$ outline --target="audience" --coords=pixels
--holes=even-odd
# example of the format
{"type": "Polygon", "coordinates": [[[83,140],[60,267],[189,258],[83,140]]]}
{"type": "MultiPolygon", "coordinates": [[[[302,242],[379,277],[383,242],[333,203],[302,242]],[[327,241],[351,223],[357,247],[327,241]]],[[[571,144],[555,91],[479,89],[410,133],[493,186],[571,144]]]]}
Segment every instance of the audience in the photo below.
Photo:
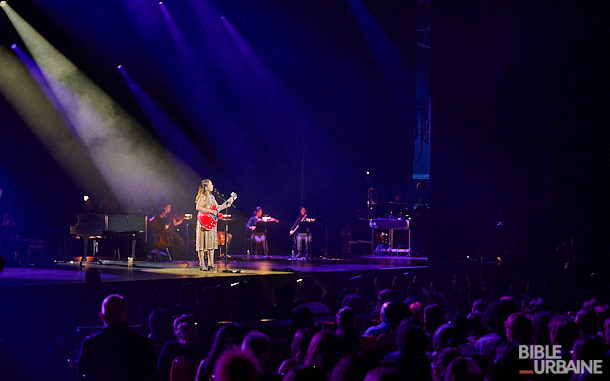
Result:
{"type": "Polygon", "coordinates": [[[154,346],[156,355],[158,356],[163,346],[166,342],[175,339],[173,325],[173,318],[171,312],[166,308],[159,308],[152,311],[148,319],[149,334],[148,337],[154,346]]]}
{"type": "Polygon", "coordinates": [[[304,360],[312,338],[315,332],[313,328],[299,328],[294,335],[290,349],[291,353],[291,357],[282,362],[278,370],[278,374],[283,376],[291,370],[304,364],[304,360]]]}
{"type": "Polygon", "coordinates": [[[214,379],[220,381],[252,381],[259,380],[261,375],[261,370],[257,361],[250,351],[244,352],[237,347],[233,347],[224,351],[217,361],[214,368],[214,379]]]}
{"type": "Polygon", "coordinates": [[[362,334],[363,337],[372,336],[377,337],[381,334],[385,333],[389,330],[390,326],[388,320],[386,316],[386,310],[390,304],[390,302],[385,302],[382,306],[380,311],[379,322],[378,324],[370,327],[362,334]]]}
{"type": "Polygon", "coordinates": [[[311,341],[304,361],[305,365],[320,368],[326,375],[330,375],[334,366],[339,362],[340,356],[340,344],[336,335],[331,332],[320,331],[314,335],[311,341]]]}
{"type": "Polygon", "coordinates": [[[124,299],[120,295],[112,294],[103,300],[99,315],[104,325],[104,330],[86,338],[82,343],[78,365],[78,375],[81,380],[150,380],[154,378],[155,372],[155,360],[153,346],[149,339],[131,331],[126,322],[128,317],[127,306],[124,299]]]}
{"type": "Polygon", "coordinates": [[[275,372],[271,371],[269,362],[271,353],[271,344],[268,336],[258,331],[251,331],[245,336],[240,349],[244,352],[249,352],[256,358],[260,374],[260,380],[268,381],[279,380],[282,378],[275,372]]]}
{"type": "Polygon", "coordinates": [[[509,300],[497,300],[486,307],[483,317],[483,324],[489,333],[479,338],[475,344],[479,355],[487,355],[492,354],[501,343],[506,340],[505,336],[506,330],[504,323],[509,316],[513,313],[518,312],[518,308],[509,300]]]}
{"type": "Polygon", "coordinates": [[[214,373],[216,363],[224,351],[234,346],[241,346],[244,336],[242,328],[233,324],[231,325],[225,326],[219,329],[217,333],[213,344],[206,358],[200,363],[196,378],[197,381],[208,381],[214,373]]]}
{"type": "Polygon", "coordinates": [[[198,344],[196,323],[194,319],[191,315],[182,315],[175,319],[173,326],[176,341],[170,341],[166,342],[161,351],[157,366],[157,375],[159,380],[169,381],[170,377],[173,360],[177,357],[184,357],[198,362],[205,358],[207,351],[202,346],[198,344]]]}
{"type": "MultiPolygon", "coordinates": [[[[322,380],[327,381],[426,380],[484,380],[495,381],[531,378],[518,372],[533,368],[533,362],[519,357],[519,345],[558,345],[563,361],[601,359],[610,357],[610,309],[603,298],[558,303],[553,297],[557,294],[541,292],[545,297],[536,296],[536,290],[545,291],[543,286],[535,287],[527,280],[494,268],[480,267],[478,272],[464,273],[452,272],[444,279],[434,279],[423,273],[413,276],[409,284],[406,276],[392,278],[385,275],[355,282],[337,280],[318,284],[312,277],[303,278],[295,301],[293,285],[288,283],[275,288],[272,295],[263,294],[263,278],[255,277],[234,287],[220,286],[199,289],[187,282],[180,290],[178,300],[149,289],[129,292],[131,307],[119,295],[110,295],[103,302],[100,317],[104,323],[103,331],[83,340],[78,369],[80,379],[170,380],[172,361],[177,357],[186,357],[199,362],[196,379],[201,381],[220,380],[322,380]],[[136,335],[127,325],[128,311],[148,318],[149,339],[136,335]],[[217,327],[218,322],[232,316],[240,322],[217,327]],[[177,315],[171,331],[171,315],[188,311],[192,314],[177,315]],[[272,317],[283,321],[255,322],[263,317],[272,317]],[[373,323],[370,313],[377,313],[380,321],[373,323]],[[266,297],[274,295],[276,304],[269,303],[266,297]],[[333,289],[323,290],[320,284],[330,285],[333,289]]],[[[602,378],[591,374],[576,375],[566,374],[557,379],[576,381],[602,378]]],[[[138,324],[143,317],[132,316],[129,321],[138,324]]]]}
{"type": "Polygon", "coordinates": [[[396,342],[398,327],[403,320],[412,316],[411,310],[403,303],[399,301],[391,301],[385,310],[385,315],[389,328],[386,332],[379,335],[376,341],[376,350],[380,359],[386,354],[397,350],[398,348],[396,342]]]}

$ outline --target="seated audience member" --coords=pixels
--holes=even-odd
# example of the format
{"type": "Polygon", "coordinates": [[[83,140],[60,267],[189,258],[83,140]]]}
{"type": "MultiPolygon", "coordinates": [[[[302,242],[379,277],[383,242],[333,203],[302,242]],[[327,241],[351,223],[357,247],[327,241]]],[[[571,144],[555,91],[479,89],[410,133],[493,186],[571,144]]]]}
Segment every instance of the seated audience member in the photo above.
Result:
{"type": "Polygon", "coordinates": [[[463,356],[458,356],[451,361],[447,367],[445,371],[445,375],[444,380],[447,381],[465,381],[469,379],[469,374],[467,361],[463,356]]]}
{"type": "Polygon", "coordinates": [[[360,338],[360,334],[354,326],[355,316],[353,310],[349,307],[342,307],[336,315],[336,320],[337,328],[335,333],[339,339],[342,353],[347,354],[354,354],[361,350],[360,338]]]}
{"type": "Polygon", "coordinates": [[[424,329],[428,336],[432,337],[437,328],[444,323],[444,313],[441,307],[435,304],[432,304],[425,307],[423,316],[424,320],[424,329]]]}
{"type": "Polygon", "coordinates": [[[344,296],[341,303],[341,307],[347,306],[351,308],[356,315],[364,314],[368,312],[363,298],[359,295],[355,293],[350,293],[344,296]]]}
{"type": "Polygon", "coordinates": [[[248,351],[252,353],[258,362],[258,367],[260,371],[260,380],[263,381],[279,380],[282,378],[276,373],[269,370],[269,360],[271,353],[271,343],[268,336],[258,331],[251,331],[245,336],[241,346],[242,353],[248,351]]]}
{"type": "Polygon", "coordinates": [[[148,337],[151,341],[155,349],[158,358],[158,356],[164,344],[168,341],[175,339],[175,336],[173,328],[173,318],[170,311],[165,308],[157,308],[151,312],[148,319],[149,333],[148,337]]]}
{"type": "Polygon", "coordinates": [[[556,315],[550,320],[548,328],[552,345],[559,345],[561,351],[560,355],[565,361],[570,360],[571,357],[570,352],[578,335],[578,330],[574,318],[568,315],[556,315]]]}
{"type": "Polygon", "coordinates": [[[383,289],[378,292],[377,301],[377,302],[371,313],[374,314],[380,313],[382,307],[384,303],[393,301],[392,300],[392,291],[389,289],[383,289]]]}
{"type": "Polygon", "coordinates": [[[355,327],[355,313],[351,307],[345,306],[339,310],[336,316],[336,323],[338,329],[346,327],[355,327]]]}
{"type": "Polygon", "coordinates": [[[286,320],[290,319],[292,315],[292,311],[295,306],[294,301],[294,291],[293,287],[289,284],[283,284],[285,285],[276,288],[274,292],[276,300],[276,304],[272,306],[270,313],[270,318],[277,319],[286,320]]]}
{"type": "Polygon", "coordinates": [[[309,308],[305,307],[296,307],[292,312],[293,315],[292,320],[292,327],[295,332],[301,328],[306,328],[315,329],[315,325],[313,312],[309,308]]]}
{"type": "MultiPolygon", "coordinates": [[[[424,326],[423,305],[419,302],[413,302],[409,304],[409,308],[411,311],[413,318],[413,322],[423,327],[424,326]]],[[[407,303],[406,299],[404,303],[407,303]]]]}
{"type": "Polygon", "coordinates": [[[548,332],[548,326],[550,321],[553,316],[553,313],[549,311],[537,311],[532,314],[531,318],[533,329],[532,344],[537,345],[551,345],[549,330],[548,332]]]}
{"type": "Polygon", "coordinates": [[[200,362],[196,378],[197,381],[208,381],[214,373],[215,366],[217,361],[223,352],[234,346],[240,347],[244,337],[244,334],[242,328],[234,324],[233,324],[222,327],[217,331],[214,342],[206,358],[200,362]]]}
{"type": "Polygon", "coordinates": [[[382,363],[393,366],[398,369],[403,379],[414,380],[427,380],[430,373],[430,365],[426,351],[429,344],[428,338],[424,330],[418,325],[410,323],[407,319],[400,324],[398,331],[397,342],[399,350],[388,354],[383,358],[382,363]]]}
{"type": "Polygon", "coordinates": [[[518,344],[527,345],[531,344],[533,329],[532,324],[530,320],[525,314],[521,313],[514,313],[509,316],[505,323],[506,331],[506,337],[508,341],[513,344],[518,344]]]}
{"type": "Polygon", "coordinates": [[[282,362],[278,370],[278,374],[282,376],[286,375],[292,368],[298,367],[304,364],[304,359],[307,353],[310,342],[314,335],[315,331],[310,328],[299,328],[293,338],[290,349],[291,351],[291,357],[282,362]]]}
{"type": "Polygon", "coordinates": [[[506,341],[505,336],[506,330],[504,326],[504,323],[511,314],[519,311],[518,307],[510,300],[499,300],[488,305],[484,312],[483,323],[489,333],[481,337],[475,344],[479,355],[487,355],[493,353],[500,343],[506,341]]]}
{"type": "Polygon", "coordinates": [[[159,357],[157,368],[157,375],[159,380],[170,380],[171,371],[173,360],[177,357],[186,357],[190,359],[200,361],[206,356],[207,352],[203,347],[198,344],[197,339],[197,327],[194,318],[190,315],[182,315],[174,320],[174,333],[177,341],[169,341],[164,345],[159,357]]]}
{"type": "Polygon", "coordinates": [[[376,341],[376,349],[381,359],[387,353],[395,351],[398,349],[396,342],[398,327],[403,320],[411,317],[411,310],[403,303],[399,301],[392,301],[385,310],[385,316],[388,322],[389,328],[386,332],[379,335],[376,341]]]}
{"type": "Polygon", "coordinates": [[[262,373],[256,358],[249,351],[243,352],[237,347],[226,349],[218,359],[215,365],[214,372],[214,380],[223,381],[252,381],[259,380],[262,373]]]}
{"type": "MultiPolygon", "coordinates": [[[[448,367],[452,360],[461,356],[461,355],[458,349],[454,347],[447,347],[436,353],[434,363],[433,362],[431,377],[433,381],[445,381],[445,374],[448,367]]],[[[437,332],[442,328],[440,326],[437,332]]]]}
{"type": "Polygon", "coordinates": [[[178,303],[175,307],[176,317],[184,314],[189,314],[194,315],[196,311],[197,305],[197,292],[195,286],[191,283],[185,283],[181,288],[179,292],[178,303]]]}
{"type": "MultiPolygon", "coordinates": [[[[605,354],[605,349],[603,343],[597,336],[589,335],[585,335],[576,339],[573,348],[572,360],[575,362],[582,361],[589,362],[595,360],[604,360],[605,354]]],[[[605,365],[602,365],[602,374],[593,374],[585,371],[579,375],[573,375],[575,376],[571,379],[575,381],[586,380],[608,380],[608,367],[606,363],[605,365]]]]}
{"type": "Polygon", "coordinates": [[[520,373],[524,370],[533,371],[533,363],[528,359],[519,358],[519,345],[503,343],[506,347],[503,349],[499,348],[496,354],[494,363],[489,372],[487,379],[495,381],[508,381],[517,380],[528,381],[531,379],[531,375],[520,373]]]}
{"type": "MultiPolygon", "coordinates": [[[[467,343],[466,339],[459,329],[453,325],[449,324],[444,324],[438,328],[432,338],[432,346],[434,350],[432,357],[436,358],[441,351],[447,348],[453,348],[457,349],[460,355],[469,359],[469,356],[474,356],[477,354],[476,350],[472,344],[467,343]]],[[[481,371],[476,364],[475,362],[469,363],[469,365],[474,373],[481,371]]]]}
{"type": "Polygon", "coordinates": [[[469,376],[472,377],[479,377],[483,373],[478,365],[470,356],[474,356],[477,352],[473,345],[467,342],[465,337],[458,328],[450,324],[444,324],[437,329],[432,339],[432,344],[434,351],[432,355],[433,359],[436,359],[445,349],[454,348],[458,350],[458,354],[464,358],[466,362],[469,376]]]}
{"type": "Polygon", "coordinates": [[[99,315],[104,324],[104,330],[86,338],[82,344],[78,366],[78,375],[81,380],[152,380],[155,373],[155,362],[153,346],[149,339],[131,331],[126,323],[128,316],[125,300],[119,295],[113,294],[105,298],[102,303],[101,311],[99,315]]]}
{"type": "Polygon", "coordinates": [[[582,336],[587,335],[591,335],[596,336],[598,331],[597,316],[593,309],[582,309],[577,312],[575,321],[577,326],[579,330],[579,335],[582,336]]]}
{"type": "Polygon", "coordinates": [[[370,327],[366,329],[362,336],[363,337],[372,336],[376,337],[383,333],[387,332],[390,327],[388,320],[386,316],[386,309],[391,303],[387,302],[382,305],[381,309],[380,314],[379,324],[370,327]]]}
{"type": "Polygon", "coordinates": [[[311,341],[304,361],[305,365],[312,366],[320,369],[327,375],[329,375],[333,368],[338,362],[341,356],[340,351],[340,345],[339,340],[335,334],[331,332],[320,331],[314,335],[311,341]]]}
{"type": "Polygon", "coordinates": [[[323,293],[322,288],[317,284],[313,283],[303,287],[303,291],[304,295],[300,300],[300,302],[293,312],[298,309],[303,308],[307,308],[311,310],[314,315],[327,315],[330,311],[329,307],[324,304],[321,300],[323,293]]]}
{"type": "Polygon", "coordinates": [[[361,339],[361,335],[354,327],[350,326],[343,327],[339,327],[335,332],[335,334],[339,340],[340,344],[340,351],[343,355],[348,356],[356,355],[358,353],[362,350],[361,339]]]}

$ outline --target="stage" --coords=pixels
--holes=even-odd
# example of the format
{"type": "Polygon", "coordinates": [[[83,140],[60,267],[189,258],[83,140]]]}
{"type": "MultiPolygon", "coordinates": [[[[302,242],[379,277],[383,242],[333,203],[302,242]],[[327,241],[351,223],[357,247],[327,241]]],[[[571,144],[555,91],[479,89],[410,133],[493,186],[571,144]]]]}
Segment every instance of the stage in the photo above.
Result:
{"type": "Polygon", "coordinates": [[[99,270],[102,283],[113,282],[125,282],[179,280],[189,279],[194,281],[198,279],[232,277],[281,275],[299,274],[299,276],[314,276],[321,273],[350,273],[391,270],[411,270],[427,268],[427,257],[391,256],[373,256],[327,259],[301,260],[292,260],[287,256],[272,256],[268,258],[247,258],[241,255],[232,255],[228,262],[216,260],[218,271],[200,271],[196,261],[177,260],[172,262],[157,262],[135,261],[131,264],[125,261],[102,260],[98,262],[89,261],[83,266],[77,261],[57,262],[45,267],[7,267],[0,275],[0,287],[70,284],[80,284],[85,283],[86,270],[94,268],[99,270]]]}

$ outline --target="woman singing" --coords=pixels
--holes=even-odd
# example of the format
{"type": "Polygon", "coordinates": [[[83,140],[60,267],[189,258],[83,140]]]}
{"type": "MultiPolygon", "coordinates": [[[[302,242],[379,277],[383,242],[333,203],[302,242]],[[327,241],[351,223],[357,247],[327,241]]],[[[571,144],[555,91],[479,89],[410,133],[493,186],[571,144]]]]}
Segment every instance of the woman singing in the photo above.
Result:
{"type": "MultiPolygon", "coordinates": [[[[200,272],[205,269],[205,259],[207,256],[207,270],[215,270],[214,261],[214,251],[218,248],[217,237],[217,227],[207,231],[201,224],[199,218],[197,218],[196,243],[196,248],[198,255],[200,272]]],[[[211,193],[214,188],[211,180],[205,178],[201,183],[196,199],[196,210],[203,213],[207,213],[218,216],[218,212],[230,206],[234,200],[231,198],[226,202],[219,206],[211,193]],[[211,208],[215,206],[215,210],[211,208]]]]}

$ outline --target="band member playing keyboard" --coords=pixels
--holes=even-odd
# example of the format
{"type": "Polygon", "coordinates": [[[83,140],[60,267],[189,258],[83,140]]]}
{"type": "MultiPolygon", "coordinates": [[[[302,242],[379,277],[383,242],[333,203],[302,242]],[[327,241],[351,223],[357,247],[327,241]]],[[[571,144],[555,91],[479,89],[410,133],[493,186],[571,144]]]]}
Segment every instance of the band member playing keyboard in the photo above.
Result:
{"type": "Polygon", "coordinates": [[[268,247],[266,237],[266,222],[280,222],[276,219],[268,216],[263,217],[263,210],[259,205],[254,212],[253,216],[247,221],[246,227],[251,230],[251,239],[255,246],[254,255],[264,255],[266,259],[268,256],[268,247]]]}
{"type": "Polygon", "coordinates": [[[290,235],[294,237],[297,253],[297,258],[310,258],[309,249],[312,238],[312,236],[308,225],[316,220],[309,217],[305,207],[301,207],[299,215],[290,230],[290,235]]]}

